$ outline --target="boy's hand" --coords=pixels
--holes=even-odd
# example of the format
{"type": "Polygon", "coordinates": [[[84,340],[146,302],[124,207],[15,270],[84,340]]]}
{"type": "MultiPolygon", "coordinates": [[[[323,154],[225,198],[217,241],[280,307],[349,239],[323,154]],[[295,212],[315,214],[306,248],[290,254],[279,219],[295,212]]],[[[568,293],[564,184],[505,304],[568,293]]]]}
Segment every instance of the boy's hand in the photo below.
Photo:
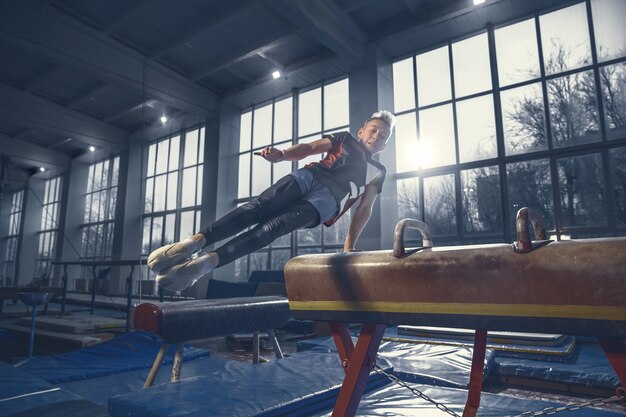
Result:
{"type": "Polygon", "coordinates": [[[268,146],[263,149],[259,152],[254,152],[255,155],[261,156],[268,161],[274,163],[283,161],[285,158],[284,151],[268,146]]]}

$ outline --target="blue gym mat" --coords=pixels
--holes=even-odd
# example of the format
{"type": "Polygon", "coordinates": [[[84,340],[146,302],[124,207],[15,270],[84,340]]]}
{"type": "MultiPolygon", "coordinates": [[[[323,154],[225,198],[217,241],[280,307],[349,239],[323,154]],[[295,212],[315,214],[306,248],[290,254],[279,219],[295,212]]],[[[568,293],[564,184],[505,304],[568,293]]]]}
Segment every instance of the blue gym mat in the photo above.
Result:
{"type": "MultiPolygon", "coordinates": [[[[105,407],[111,397],[122,394],[141,391],[150,370],[145,368],[111,375],[106,375],[88,380],[78,380],[57,384],[63,389],[79,395],[83,398],[105,407]]],[[[204,357],[182,363],[180,378],[183,379],[200,376],[212,376],[224,373],[234,373],[233,367],[249,367],[253,364],[213,357],[204,357]]],[[[153,385],[169,383],[171,376],[171,367],[163,363],[153,385]]]]}
{"type": "Polygon", "coordinates": [[[102,417],[109,416],[105,408],[86,400],[79,396],[26,373],[4,362],[0,362],[0,416],[7,417],[24,417],[28,416],[49,417],[57,416],[72,417],[102,417]]]}
{"type": "MultiPolygon", "coordinates": [[[[394,384],[385,386],[374,392],[365,394],[362,398],[355,416],[362,417],[400,416],[405,417],[442,417],[448,415],[434,405],[414,395],[407,389],[394,384]]],[[[539,400],[518,398],[500,394],[482,393],[477,417],[501,417],[515,415],[528,411],[536,411],[551,407],[565,406],[565,404],[539,400]]],[[[467,391],[460,389],[437,387],[426,385],[410,384],[411,387],[419,390],[436,401],[443,404],[456,413],[461,416],[467,397],[467,391]]],[[[557,416],[570,417],[626,417],[625,413],[605,411],[595,408],[584,408],[579,410],[558,412],[557,416]]],[[[332,412],[329,411],[315,414],[309,417],[329,417],[332,412]]]]}
{"type": "MultiPolygon", "coordinates": [[[[128,393],[112,397],[108,402],[110,414],[114,417],[175,417],[179,416],[192,417],[210,416],[215,417],[267,417],[288,416],[293,417],[306,416],[332,407],[344,377],[344,371],[336,354],[325,352],[301,352],[286,358],[257,365],[237,366],[211,375],[188,378],[172,383],[158,385],[139,392],[128,393]]],[[[372,373],[368,381],[368,391],[389,383],[387,378],[377,373],[372,373]]],[[[383,369],[390,370],[390,365],[383,359],[378,362],[383,369]]]]}
{"type": "MultiPolygon", "coordinates": [[[[487,348],[495,352],[498,357],[508,357],[548,361],[563,362],[569,361],[575,345],[575,337],[567,335],[508,332],[490,332],[488,335],[487,348]]],[[[474,338],[474,329],[439,328],[424,326],[397,326],[395,335],[390,334],[389,337],[393,337],[400,341],[408,340],[425,343],[459,346],[472,346],[474,338]]]]}
{"type": "Polygon", "coordinates": [[[546,361],[511,358],[496,356],[494,370],[499,376],[512,377],[521,377],[533,380],[556,382],[594,388],[615,388],[621,385],[618,378],[600,346],[592,341],[578,341],[569,363],[562,363],[546,361]]]}
{"type": "MultiPolygon", "coordinates": [[[[87,379],[134,370],[150,368],[162,344],[162,340],[155,335],[139,331],[134,331],[122,334],[111,340],[89,347],[73,351],[47,356],[34,357],[17,365],[19,369],[31,375],[52,383],[56,383],[87,379]]],[[[200,349],[185,345],[183,361],[192,360],[201,357],[211,356],[207,349],[200,349]]],[[[164,360],[165,364],[172,362],[175,349],[175,345],[171,345],[164,360]]]]}
{"type": "MultiPolygon", "coordinates": [[[[409,341],[405,342],[387,341],[387,338],[396,338],[395,328],[390,328],[386,331],[378,352],[378,357],[387,359],[392,365],[394,375],[406,382],[421,383],[445,387],[465,388],[469,382],[472,359],[472,347],[465,345],[446,345],[417,342],[413,343],[409,341]]],[[[298,342],[298,349],[320,352],[336,352],[336,348],[332,338],[321,338],[298,342]]],[[[494,362],[494,352],[488,349],[485,354],[485,363],[483,371],[483,380],[487,378],[494,362]]],[[[357,339],[353,337],[353,341],[355,344],[357,339]]]]}
{"type": "MultiPolygon", "coordinates": [[[[426,344],[389,342],[384,341],[379,350],[379,356],[388,360],[393,366],[394,374],[403,381],[426,384],[444,387],[465,388],[469,384],[472,359],[472,349],[466,346],[457,346],[426,344]]],[[[483,381],[487,378],[494,362],[494,355],[492,350],[486,350],[483,371],[483,381]]]]}

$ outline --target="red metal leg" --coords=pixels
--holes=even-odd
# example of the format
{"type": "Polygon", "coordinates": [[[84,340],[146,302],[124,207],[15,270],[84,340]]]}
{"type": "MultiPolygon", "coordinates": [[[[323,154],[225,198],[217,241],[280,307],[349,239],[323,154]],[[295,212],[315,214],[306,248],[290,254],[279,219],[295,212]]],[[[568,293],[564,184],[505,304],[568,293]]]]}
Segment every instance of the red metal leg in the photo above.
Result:
{"type": "Polygon", "coordinates": [[[341,362],[345,372],[346,370],[354,350],[354,345],[346,323],[330,322],[329,325],[341,362]]]}
{"type": "Polygon", "coordinates": [[[598,337],[599,342],[619,379],[623,387],[626,387],[626,339],[610,337],[598,337]]]}
{"type": "Polygon", "coordinates": [[[483,374],[487,337],[487,331],[476,329],[470,378],[468,386],[468,396],[462,417],[475,417],[479,408],[482,386],[483,374]]]}
{"type": "Polygon", "coordinates": [[[376,355],[386,327],[386,324],[363,324],[355,347],[353,347],[352,340],[345,324],[341,323],[331,323],[331,330],[346,374],[331,417],[354,417],[359,403],[366,386],[367,379],[371,370],[374,368],[376,355]]]}

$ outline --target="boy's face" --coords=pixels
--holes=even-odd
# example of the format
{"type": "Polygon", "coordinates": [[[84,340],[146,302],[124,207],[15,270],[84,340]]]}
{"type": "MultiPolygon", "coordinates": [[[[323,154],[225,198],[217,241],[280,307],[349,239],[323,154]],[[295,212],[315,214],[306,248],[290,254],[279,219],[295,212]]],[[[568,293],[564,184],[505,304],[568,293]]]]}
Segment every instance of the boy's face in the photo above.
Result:
{"type": "Polygon", "coordinates": [[[386,146],[387,141],[391,134],[389,126],[383,121],[379,119],[372,119],[365,124],[358,132],[358,138],[371,155],[381,152],[386,146]]]}

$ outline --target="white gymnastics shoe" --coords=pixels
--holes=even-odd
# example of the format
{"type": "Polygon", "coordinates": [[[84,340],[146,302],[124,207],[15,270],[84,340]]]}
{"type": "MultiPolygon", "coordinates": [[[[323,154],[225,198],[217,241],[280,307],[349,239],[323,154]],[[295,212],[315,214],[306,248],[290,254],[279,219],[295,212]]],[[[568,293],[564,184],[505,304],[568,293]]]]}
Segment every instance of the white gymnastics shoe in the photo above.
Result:
{"type": "Polygon", "coordinates": [[[155,272],[159,273],[165,269],[177,264],[183,262],[189,258],[204,247],[205,243],[205,239],[203,235],[198,233],[180,242],[166,245],[155,250],[149,255],[147,263],[149,268],[155,272]]]}
{"type": "Polygon", "coordinates": [[[200,256],[190,259],[183,263],[177,264],[162,271],[156,276],[156,280],[160,287],[173,292],[180,291],[191,286],[204,275],[210,273],[214,268],[213,261],[208,253],[201,253],[200,256]]]}

